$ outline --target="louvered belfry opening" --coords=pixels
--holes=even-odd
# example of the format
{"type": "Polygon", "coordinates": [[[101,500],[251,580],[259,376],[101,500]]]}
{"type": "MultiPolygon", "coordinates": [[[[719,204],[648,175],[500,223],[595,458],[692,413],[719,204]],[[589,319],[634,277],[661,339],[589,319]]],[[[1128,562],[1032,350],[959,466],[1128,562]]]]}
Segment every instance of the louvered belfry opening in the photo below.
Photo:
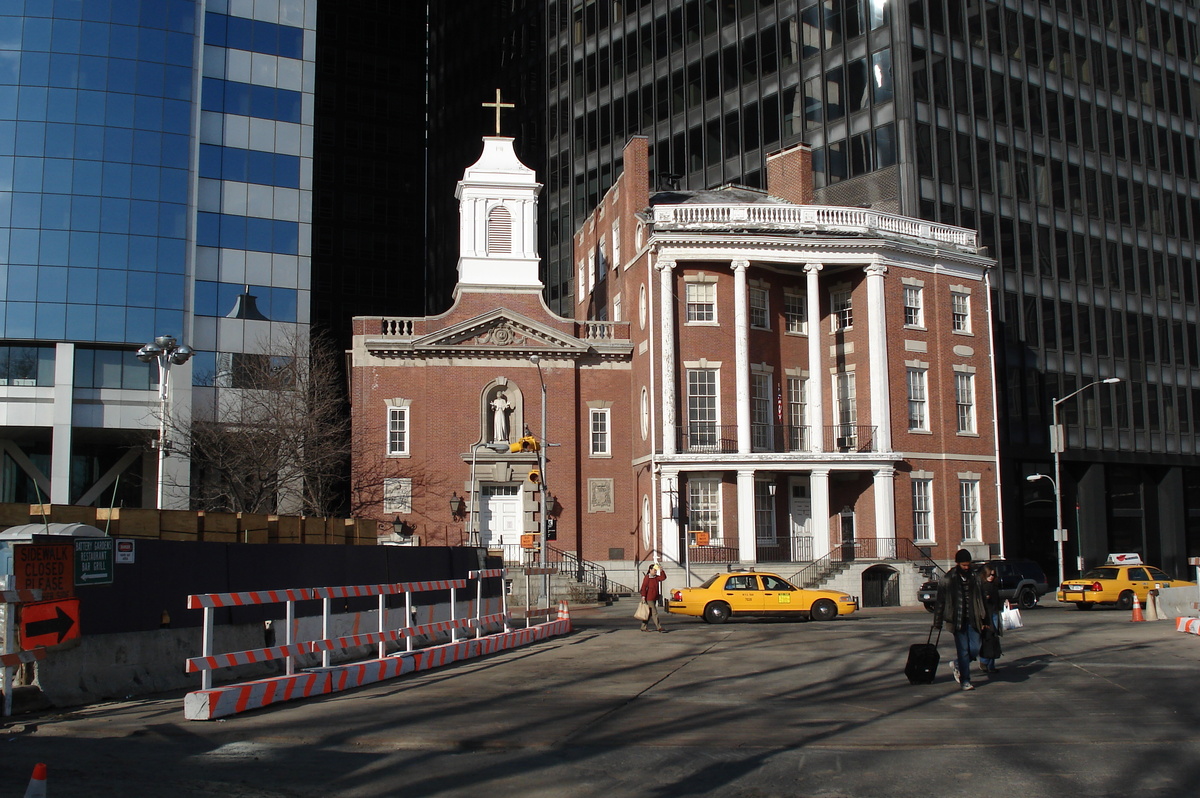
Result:
{"type": "Polygon", "coordinates": [[[508,210],[500,205],[489,210],[487,225],[487,243],[486,250],[488,254],[508,254],[512,252],[512,217],[508,210]]]}

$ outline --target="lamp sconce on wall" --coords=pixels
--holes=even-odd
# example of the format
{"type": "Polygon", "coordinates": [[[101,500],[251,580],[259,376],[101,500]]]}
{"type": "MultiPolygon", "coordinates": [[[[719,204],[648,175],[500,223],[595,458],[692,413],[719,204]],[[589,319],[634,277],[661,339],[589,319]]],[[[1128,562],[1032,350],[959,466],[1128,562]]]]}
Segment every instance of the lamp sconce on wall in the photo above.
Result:
{"type": "Polygon", "coordinates": [[[412,536],[414,529],[413,525],[406,522],[400,517],[396,516],[392,524],[394,533],[402,537],[407,538],[412,536]]]}
{"type": "Polygon", "coordinates": [[[449,507],[453,518],[460,519],[465,515],[466,505],[464,498],[458,496],[455,491],[449,501],[449,507]]]}

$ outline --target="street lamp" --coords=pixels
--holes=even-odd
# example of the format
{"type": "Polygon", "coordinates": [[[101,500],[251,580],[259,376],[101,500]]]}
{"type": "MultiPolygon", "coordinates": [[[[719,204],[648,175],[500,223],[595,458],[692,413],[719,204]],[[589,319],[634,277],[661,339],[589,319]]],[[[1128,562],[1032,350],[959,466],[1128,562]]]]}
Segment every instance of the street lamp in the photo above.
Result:
{"type": "MultiPolygon", "coordinates": [[[[540,443],[537,449],[540,475],[539,510],[540,547],[541,567],[546,569],[548,561],[548,546],[546,528],[546,497],[548,489],[545,464],[546,460],[547,432],[547,392],[540,366],[540,357],[534,354],[528,359],[536,366],[541,390],[541,428],[540,443]]],[[[550,594],[548,574],[543,574],[543,591],[548,607],[550,594]]]]}
{"type": "Polygon", "coordinates": [[[1061,585],[1065,578],[1064,569],[1063,538],[1061,527],[1061,498],[1057,480],[1045,474],[1036,473],[1027,476],[1026,481],[1031,482],[1043,479],[1050,481],[1054,493],[1058,528],[1054,532],[1054,537],[1056,542],[1059,585],[1061,585]]]}
{"type": "Polygon", "coordinates": [[[168,422],[170,369],[172,365],[184,365],[195,353],[190,347],[178,343],[175,337],[168,335],[161,335],[137,350],[136,356],[143,364],[157,360],[159,375],[159,435],[156,446],[158,453],[157,498],[157,509],[164,509],[164,494],[165,486],[164,471],[165,459],[170,453],[170,442],[167,437],[169,428],[168,422]]]}
{"type": "MultiPolygon", "coordinates": [[[[1058,421],[1058,406],[1091,387],[1103,384],[1115,384],[1122,381],[1117,376],[1088,383],[1062,398],[1052,399],[1052,425],[1050,431],[1050,445],[1054,460],[1054,476],[1053,481],[1055,496],[1056,524],[1055,536],[1057,540],[1059,575],[1059,585],[1064,580],[1063,544],[1065,536],[1062,519],[1062,509],[1060,457],[1065,447],[1065,433],[1058,421]]],[[[1081,541],[1076,543],[1079,551],[1078,566],[1082,572],[1082,550],[1081,541]]],[[[1028,477],[1031,482],[1033,477],[1028,477]]]]}

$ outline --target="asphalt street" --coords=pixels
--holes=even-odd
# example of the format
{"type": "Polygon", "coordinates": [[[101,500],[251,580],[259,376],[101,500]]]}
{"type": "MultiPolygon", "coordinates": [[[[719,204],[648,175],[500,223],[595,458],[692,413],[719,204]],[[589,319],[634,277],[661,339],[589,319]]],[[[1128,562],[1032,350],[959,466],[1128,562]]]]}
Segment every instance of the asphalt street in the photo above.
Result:
{"type": "Polygon", "coordinates": [[[1193,795],[1200,780],[1200,638],[1175,632],[1171,622],[1131,623],[1128,612],[1100,609],[1083,613],[1054,604],[1025,613],[1026,628],[1005,635],[1001,674],[975,677],[978,690],[959,692],[946,663],[954,648],[947,635],[941,642],[942,666],[934,685],[911,686],[902,673],[908,645],[924,640],[931,616],[920,608],[874,609],[828,623],[750,620],[712,626],[695,619],[665,616],[669,634],[639,633],[630,600],[612,606],[575,610],[576,632],[532,646],[338,695],[284,705],[215,722],[186,722],[180,694],[15,717],[0,726],[0,796],[21,796],[36,762],[48,763],[48,793],[56,798],[128,795],[272,798],[287,796],[728,796],[754,798],[793,796],[1084,796],[1088,798],[1193,795]]]}

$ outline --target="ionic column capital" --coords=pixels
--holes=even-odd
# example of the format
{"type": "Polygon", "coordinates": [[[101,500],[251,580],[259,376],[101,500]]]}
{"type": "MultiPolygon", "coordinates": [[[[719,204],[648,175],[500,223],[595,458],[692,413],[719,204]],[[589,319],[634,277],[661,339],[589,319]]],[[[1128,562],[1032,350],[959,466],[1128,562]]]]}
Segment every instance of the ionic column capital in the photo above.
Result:
{"type": "Polygon", "coordinates": [[[823,270],[823,264],[813,262],[804,264],[803,270],[807,274],[816,274],[823,270]]]}
{"type": "Polygon", "coordinates": [[[870,276],[879,276],[881,277],[887,273],[888,269],[886,265],[881,263],[876,262],[868,265],[864,268],[865,273],[870,276]]]}
{"type": "Polygon", "coordinates": [[[731,260],[731,268],[736,272],[744,272],[749,268],[750,262],[747,260],[740,259],[736,260],[731,260]]]}

